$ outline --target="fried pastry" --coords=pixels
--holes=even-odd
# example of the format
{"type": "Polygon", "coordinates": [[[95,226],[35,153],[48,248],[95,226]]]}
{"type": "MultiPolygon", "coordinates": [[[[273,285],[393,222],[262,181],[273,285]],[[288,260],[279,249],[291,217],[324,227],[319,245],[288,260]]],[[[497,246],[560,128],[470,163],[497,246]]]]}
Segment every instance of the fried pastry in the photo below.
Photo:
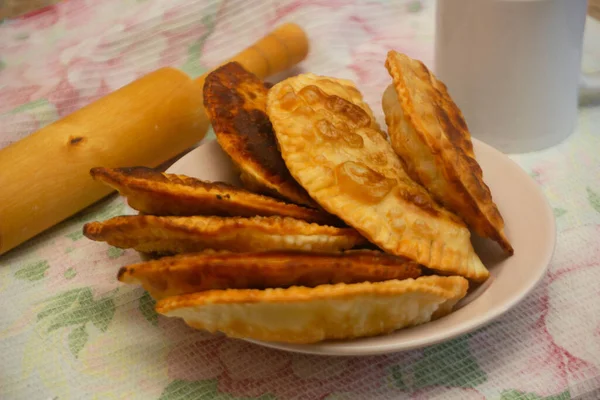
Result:
{"type": "Polygon", "coordinates": [[[383,96],[383,105],[392,145],[395,151],[401,158],[410,177],[425,186],[436,200],[461,217],[469,227],[481,236],[490,238],[499,243],[506,253],[513,254],[513,249],[504,231],[504,221],[483,178],[483,173],[475,157],[469,132],[462,113],[451,98],[444,84],[437,79],[422,62],[412,59],[406,55],[391,51],[387,55],[386,66],[393,79],[393,84],[388,87],[383,96]]]}
{"type": "Polygon", "coordinates": [[[212,71],[206,78],[204,86],[204,102],[206,110],[211,121],[219,144],[240,170],[242,183],[251,191],[282,198],[295,203],[317,208],[315,203],[301,186],[290,175],[277,147],[270,121],[266,114],[266,101],[268,90],[263,81],[243,68],[239,63],[230,62],[212,71]]]}
{"type": "Polygon", "coordinates": [[[155,299],[217,289],[252,289],[283,288],[293,286],[313,287],[324,284],[374,282],[396,279],[418,278],[421,274],[421,269],[415,262],[402,258],[375,251],[317,252],[291,251],[278,251],[245,253],[213,252],[184,255],[159,259],[123,267],[119,270],[118,278],[121,282],[142,285],[155,299]]]}
{"type": "Polygon", "coordinates": [[[100,181],[117,190],[126,197],[131,207],[145,214],[164,216],[186,216],[203,215],[251,217],[256,216],[284,216],[327,225],[340,225],[340,221],[333,216],[322,211],[287,203],[273,198],[257,194],[221,182],[205,182],[188,176],[162,173],[146,167],[135,167],[131,168],[93,168],[90,173],[94,179],[100,181]]]}
{"type": "Polygon", "coordinates": [[[365,242],[358,232],[350,228],[338,228],[313,224],[287,217],[254,217],[250,218],[234,217],[227,218],[211,216],[173,217],[162,217],[145,215],[115,217],[106,221],[87,223],[84,227],[84,235],[90,239],[98,241],[104,241],[113,246],[121,248],[132,248],[144,253],[189,253],[209,249],[245,252],[289,249],[294,250],[332,251],[346,250],[365,242]]]}
{"type": "Polygon", "coordinates": [[[461,277],[426,276],[417,279],[395,280],[373,283],[322,285],[315,288],[296,287],[260,290],[246,289],[215,290],[166,298],[157,302],[156,311],[170,317],[181,317],[190,326],[212,332],[220,331],[231,337],[277,342],[300,343],[312,343],[330,339],[349,339],[383,334],[407,327],[422,324],[449,313],[457,302],[466,295],[469,281],[461,277]]]}
{"type": "Polygon", "coordinates": [[[414,260],[445,275],[459,275],[478,281],[485,280],[489,273],[474,251],[470,241],[470,231],[457,216],[437,205],[426,190],[407,175],[391,146],[375,127],[372,118],[364,109],[364,103],[355,94],[358,90],[348,82],[308,74],[285,79],[270,90],[268,98],[268,115],[272,122],[283,157],[292,175],[325,210],[339,217],[385,251],[414,260]]]}
{"type": "MultiPolygon", "coordinates": [[[[366,113],[370,121],[370,127],[377,131],[385,138],[387,137],[377,122],[375,117],[371,109],[367,103],[363,101],[363,97],[352,81],[345,79],[324,77],[311,74],[306,74],[313,77],[318,81],[314,84],[329,94],[337,96],[341,98],[345,98],[366,113]]],[[[313,93],[306,91],[304,95],[309,96],[313,93]]]]}

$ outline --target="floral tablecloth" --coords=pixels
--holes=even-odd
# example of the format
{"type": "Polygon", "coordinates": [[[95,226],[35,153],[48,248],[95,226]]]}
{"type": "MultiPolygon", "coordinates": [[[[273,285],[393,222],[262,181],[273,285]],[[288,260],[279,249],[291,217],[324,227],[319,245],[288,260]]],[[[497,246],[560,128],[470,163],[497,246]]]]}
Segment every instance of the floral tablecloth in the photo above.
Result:
{"type": "MultiPolygon", "coordinates": [[[[493,324],[456,340],[420,350],[382,356],[358,358],[317,357],[282,352],[191,330],[179,320],[160,317],[153,310],[153,300],[140,289],[121,286],[115,278],[118,267],[138,260],[136,252],[120,250],[82,238],[82,223],[122,214],[127,205],[116,196],[76,216],[0,258],[0,399],[226,399],[249,398],[272,399],[472,399],[533,400],[600,399],[600,104],[581,107],[578,129],[566,142],[550,150],[512,157],[542,186],[555,212],[559,231],[557,252],[545,279],[526,300],[493,324]]],[[[380,115],[380,94],[389,80],[382,63],[388,49],[395,48],[432,65],[433,7],[430,1],[287,0],[283,1],[203,0],[67,0],[57,5],[0,25],[0,148],[159,67],[172,64],[195,76],[240,50],[282,22],[293,21],[302,25],[312,38],[311,53],[301,69],[355,80],[380,115]]],[[[588,70],[600,69],[600,35],[597,21],[588,20],[584,66],[588,70]]]]}

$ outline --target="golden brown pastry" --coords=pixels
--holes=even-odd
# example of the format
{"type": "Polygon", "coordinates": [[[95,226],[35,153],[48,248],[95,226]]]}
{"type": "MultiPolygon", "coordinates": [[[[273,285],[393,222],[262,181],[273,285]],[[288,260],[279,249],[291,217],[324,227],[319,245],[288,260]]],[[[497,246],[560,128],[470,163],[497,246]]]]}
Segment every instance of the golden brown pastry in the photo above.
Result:
{"type": "Polygon", "coordinates": [[[459,218],[436,204],[424,188],[410,179],[390,145],[376,128],[372,117],[365,111],[366,105],[357,95],[357,89],[348,82],[309,74],[304,74],[281,81],[270,90],[268,98],[268,115],[272,122],[283,157],[292,175],[325,210],[339,217],[381,248],[393,254],[410,258],[445,275],[459,275],[478,281],[484,280],[490,275],[474,251],[470,241],[470,232],[459,218]]]}
{"type": "Polygon", "coordinates": [[[135,167],[131,168],[93,168],[90,173],[94,179],[102,182],[118,190],[122,195],[127,197],[128,202],[131,207],[146,214],[157,215],[191,216],[196,215],[237,216],[245,217],[260,216],[285,216],[312,222],[331,225],[340,225],[340,221],[335,217],[322,211],[287,203],[273,198],[257,194],[221,182],[205,182],[188,176],[162,173],[146,167],[135,167]]]}
{"type": "Polygon", "coordinates": [[[196,252],[208,249],[242,252],[277,250],[285,250],[338,251],[348,249],[365,242],[358,232],[350,228],[338,228],[313,224],[287,217],[254,217],[250,218],[234,217],[227,218],[211,216],[175,217],[161,217],[145,215],[115,217],[103,222],[92,222],[84,225],[84,235],[90,239],[98,241],[104,241],[113,246],[121,248],[132,248],[145,253],[185,253],[196,252]]]}
{"type": "Polygon", "coordinates": [[[349,339],[384,334],[399,329],[424,323],[449,313],[457,302],[466,295],[469,283],[464,278],[455,276],[449,277],[427,276],[416,279],[395,280],[373,283],[322,285],[315,288],[297,287],[259,290],[245,289],[215,290],[166,298],[159,301],[156,307],[157,312],[166,316],[183,318],[188,325],[211,332],[220,331],[231,337],[277,342],[298,343],[312,343],[330,339],[349,339]]]}
{"type": "Polygon", "coordinates": [[[219,252],[206,252],[159,259],[123,267],[119,270],[118,278],[121,282],[142,285],[155,299],[215,289],[259,289],[296,286],[313,287],[324,284],[374,282],[396,279],[418,278],[421,274],[421,268],[413,261],[379,252],[366,250],[341,252],[309,252],[288,250],[280,251],[241,253],[219,252]]]}
{"type": "Polygon", "coordinates": [[[235,62],[230,62],[211,72],[206,78],[204,88],[204,102],[206,110],[211,121],[219,144],[241,171],[241,180],[249,190],[286,199],[292,202],[316,208],[316,205],[303,188],[298,185],[291,176],[277,148],[271,124],[266,114],[266,101],[268,90],[260,79],[235,62]]]}
{"type": "Polygon", "coordinates": [[[513,254],[513,249],[504,232],[504,221],[492,198],[490,191],[483,179],[482,171],[475,158],[469,132],[461,112],[451,98],[444,84],[433,75],[422,62],[414,60],[403,54],[391,51],[387,55],[386,66],[394,82],[385,92],[383,98],[383,105],[392,145],[396,153],[400,156],[409,175],[427,188],[435,199],[449,209],[457,214],[476,232],[481,236],[493,239],[509,254],[513,254]]]}

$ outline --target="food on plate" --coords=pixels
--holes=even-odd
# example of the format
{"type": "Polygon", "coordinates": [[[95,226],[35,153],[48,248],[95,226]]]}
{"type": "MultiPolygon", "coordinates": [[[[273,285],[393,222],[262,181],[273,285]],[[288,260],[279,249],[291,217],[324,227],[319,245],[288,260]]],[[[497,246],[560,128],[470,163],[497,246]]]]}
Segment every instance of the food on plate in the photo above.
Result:
{"type": "Polygon", "coordinates": [[[387,57],[386,66],[393,79],[393,84],[388,87],[383,96],[383,106],[392,146],[402,160],[407,172],[411,178],[425,186],[436,200],[458,215],[476,232],[481,236],[490,238],[499,243],[506,253],[513,254],[513,249],[504,231],[504,221],[483,178],[482,171],[475,157],[468,128],[461,112],[451,98],[445,85],[436,78],[423,63],[391,50],[387,57]]]}
{"type": "Polygon", "coordinates": [[[267,110],[284,160],[292,175],[325,210],[339,217],[385,251],[411,259],[444,275],[458,275],[477,281],[484,281],[490,275],[471,246],[469,231],[462,220],[436,203],[422,186],[414,182],[406,173],[390,144],[377,128],[372,117],[365,110],[368,106],[357,96],[358,90],[348,81],[308,74],[303,74],[285,80],[277,84],[268,92],[267,110]]]}
{"type": "Polygon", "coordinates": [[[126,197],[130,206],[135,209],[146,214],[157,215],[189,216],[198,215],[233,216],[251,217],[256,216],[284,216],[327,225],[340,225],[339,219],[323,211],[283,202],[277,199],[253,193],[244,189],[220,182],[205,182],[188,176],[162,173],[146,167],[120,168],[103,168],[99,167],[91,170],[92,177],[118,190],[120,194],[126,197]]]}
{"type": "Polygon", "coordinates": [[[388,133],[384,132],[359,91],[352,81],[305,73],[270,86],[233,61],[208,74],[204,88],[204,102],[219,144],[239,171],[244,188],[220,182],[208,182],[189,176],[164,173],[144,167],[91,169],[91,177],[119,191],[141,215],[121,216],[83,226],[86,238],[155,255],[154,259],[121,267],[117,277],[122,283],[142,286],[157,302],[157,313],[184,319],[189,326],[213,332],[220,331],[231,337],[289,343],[311,343],[381,335],[410,326],[426,323],[451,313],[459,300],[465,297],[470,281],[479,283],[489,278],[489,272],[472,247],[470,229],[499,243],[508,254],[514,252],[504,232],[504,223],[478,166],[465,120],[444,86],[422,63],[392,51],[385,62],[393,81],[382,97],[388,133]]]}
{"type": "Polygon", "coordinates": [[[242,252],[277,250],[337,251],[348,249],[367,242],[358,232],[351,228],[342,228],[320,225],[285,217],[253,217],[249,218],[237,217],[197,216],[185,217],[139,215],[115,217],[103,222],[91,222],[84,225],[84,235],[90,239],[98,241],[104,241],[113,246],[121,248],[132,248],[145,253],[183,253],[196,252],[208,249],[242,252]]]}
{"type": "Polygon", "coordinates": [[[270,121],[266,114],[266,102],[268,89],[260,79],[235,62],[230,62],[212,71],[206,78],[204,88],[204,104],[214,129],[219,144],[241,171],[241,179],[246,187],[252,191],[282,198],[305,206],[318,207],[306,192],[291,176],[278,150],[270,121]]]}
{"type": "Polygon", "coordinates": [[[396,279],[418,278],[421,274],[421,269],[415,262],[399,257],[375,251],[361,250],[342,252],[311,252],[286,250],[278,251],[243,253],[217,252],[213,251],[162,258],[123,267],[119,270],[118,278],[121,282],[141,285],[156,299],[216,289],[260,289],[296,286],[313,287],[324,284],[375,282],[396,279]]]}
{"type": "Polygon", "coordinates": [[[302,287],[279,288],[262,290],[242,289],[214,290],[166,298],[159,301],[156,306],[157,312],[166,316],[183,318],[189,326],[213,332],[220,331],[231,337],[268,341],[295,343],[312,343],[330,339],[347,339],[384,334],[401,328],[422,324],[449,313],[454,305],[465,296],[469,282],[461,277],[424,276],[416,279],[394,280],[373,283],[369,282],[350,284],[321,285],[314,288],[302,287]]]}

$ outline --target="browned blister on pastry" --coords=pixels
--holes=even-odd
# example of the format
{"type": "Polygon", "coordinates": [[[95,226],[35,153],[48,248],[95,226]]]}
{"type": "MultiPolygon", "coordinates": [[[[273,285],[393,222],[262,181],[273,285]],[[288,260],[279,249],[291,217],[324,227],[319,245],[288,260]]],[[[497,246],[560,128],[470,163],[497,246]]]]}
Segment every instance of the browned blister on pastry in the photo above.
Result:
{"type": "Polygon", "coordinates": [[[312,343],[330,339],[349,339],[384,334],[398,329],[421,324],[448,314],[459,300],[465,296],[468,288],[468,281],[461,277],[424,276],[416,279],[394,280],[372,283],[368,282],[352,284],[321,285],[314,288],[296,287],[259,290],[245,289],[215,290],[166,298],[159,301],[156,307],[157,312],[170,317],[181,317],[190,326],[212,332],[220,331],[231,337],[268,341],[295,343],[312,343]]]}
{"type": "Polygon", "coordinates": [[[189,216],[198,215],[237,216],[247,217],[258,216],[284,216],[322,224],[341,225],[339,219],[325,212],[284,202],[274,198],[257,194],[220,182],[206,182],[188,176],[162,173],[145,167],[135,167],[131,168],[92,168],[91,173],[93,178],[114,188],[127,198],[129,205],[133,208],[146,214],[157,215],[189,216]]]}
{"type": "Polygon", "coordinates": [[[275,140],[271,123],[266,114],[266,102],[268,90],[260,79],[235,62],[230,62],[214,70],[206,77],[203,94],[205,107],[214,129],[219,144],[241,171],[241,179],[246,187],[252,191],[279,197],[299,204],[316,207],[315,203],[306,192],[292,177],[282,159],[275,140]]]}
{"type": "Polygon", "coordinates": [[[215,252],[199,253],[159,259],[123,267],[119,271],[118,278],[121,282],[142,285],[155,299],[215,289],[260,289],[296,286],[313,287],[324,284],[374,282],[396,279],[418,278],[421,274],[421,268],[413,261],[376,251],[361,250],[342,252],[309,252],[288,250],[278,251],[243,253],[215,252]]]}
{"type": "Polygon", "coordinates": [[[339,217],[385,251],[412,259],[445,275],[459,275],[476,280],[485,280],[489,273],[474,251],[470,241],[470,231],[457,216],[437,205],[426,190],[407,175],[391,146],[376,128],[372,117],[366,112],[364,102],[356,97],[357,89],[348,82],[309,74],[304,74],[281,81],[270,90],[268,98],[268,114],[273,124],[283,157],[292,175],[323,208],[339,217]]]}
{"type": "Polygon", "coordinates": [[[196,252],[208,249],[242,252],[278,250],[336,251],[349,249],[366,241],[358,232],[350,228],[339,228],[314,224],[286,217],[253,217],[249,218],[235,217],[196,216],[188,217],[138,215],[116,217],[103,222],[92,222],[84,225],[84,235],[90,239],[105,242],[118,248],[132,248],[145,253],[185,253],[196,252]]]}
{"type": "Polygon", "coordinates": [[[383,98],[383,105],[392,145],[397,154],[401,157],[409,175],[427,188],[435,199],[449,209],[457,214],[476,232],[481,236],[493,239],[509,254],[513,254],[513,249],[504,231],[504,221],[483,178],[483,173],[475,157],[469,131],[461,112],[450,96],[444,84],[437,79],[422,62],[412,59],[405,55],[390,50],[387,57],[386,66],[394,82],[385,92],[383,98]]]}

